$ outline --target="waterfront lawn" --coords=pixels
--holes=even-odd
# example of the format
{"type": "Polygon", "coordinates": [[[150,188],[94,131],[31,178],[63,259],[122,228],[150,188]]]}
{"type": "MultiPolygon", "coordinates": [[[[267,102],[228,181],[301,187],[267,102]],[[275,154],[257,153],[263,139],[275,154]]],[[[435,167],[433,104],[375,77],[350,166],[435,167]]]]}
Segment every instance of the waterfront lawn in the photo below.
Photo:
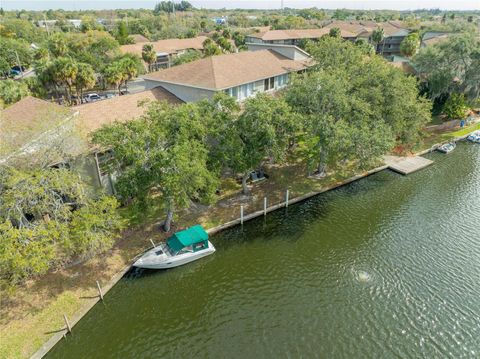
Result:
{"type": "Polygon", "coordinates": [[[441,132],[434,132],[425,137],[421,146],[419,150],[425,150],[429,149],[434,145],[439,143],[446,142],[450,141],[458,137],[461,137],[467,135],[472,132],[480,130],[480,122],[461,129],[455,129],[451,131],[441,132]]]}
{"type": "MultiPolygon", "coordinates": [[[[159,230],[159,225],[163,219],[164,213],[162,208],[154,203],[156,198],[152,198],[153,205],[147,209],[130,206],[121,210],[122,214],[129,222],[129,228],[116,243],[113,249],[102,255],[97,256],[83,263],[59,270],[30,281],[18,288],[15,293],[8,297],[4,293],[0,293],[2,301],[0,312],[0,358],[22,358],[29,357],[56,332],[64,328],[63,313],[72,320],[73,316],[90,303],[97,296],[96,281],[104,285],[111,281],[114,276],[131,263],[133,258],[150,246],[149,237],[157,243],[165,239],[167,235],[159,230]]],[[[297,155],[292,155],[287,164],[266,166],[266,172],[270,178],[250,186],[251,194],[247,196],[240,195],[241,185],[232,179],[224,179],[221,184],[219,199],[215,205],[207,206],[195,204],[189,209],[176,214],[173,230],[201,222],[207,229],[239,217],[240,205],[244,204],[245,214],[263,209],[263,198],[267,196],[269,206],[284,201],[286,188],[290,190],[290,199],[310,192],[318,191],[353,175],[354,171],[348,168],[331,174],[322,180],[308,179],[305,165],[297,155]]]]}
{"type": "MultiPolygon", "coordinates": [[[[163,219],[164,211],[152,197],[153,205],[146,209],[130,206],[121,210],[122,214],[129,222],[129,227],[111,250],[104,255],[95,257],[83,263],[50,273],[35,280],[31,280],[21,287],[7,300],[5,293],[0,293],[2,301],[0,311],[0,358],[24,358],[30,356],[57,331],[61,330],[64,326],[62,314],[65,314],[71,318],[97,296],[95,280],[104,285],[131,262],[134,257],[150,246],[149,237],[157,243],[165,239],[166,235],[159,230],[159,224],[163,219]]],[[[251,190],[250,196],[240,195],[241,185],[234,180],[226,179],[221,182],[219,199],[215,205],[209,206],[194,204],[190,209],[176,214],[174,229],[179,229],[199,222],[208,228],[239,218],[240,205],[244,205],[246,214],[263,209],[263,197],[267,197],[269,206],[284,201],[286,188],[290,190],[290,199],[312,192],[319,191],[353,176],[356,172],[351,165],[330,173],[327,177],[319,180],[308,178],[306,168],[298,153],[291,156],[286,164],[267,166],[265,172],[269,175],[269,179],[250,186],[251,190]]],[[[435,133],[426,138],[423,145],[425,149],[430,148],[433,144],[467,134],[480,128],[480,123],[467,128],[447,133],[435,133]]]]}

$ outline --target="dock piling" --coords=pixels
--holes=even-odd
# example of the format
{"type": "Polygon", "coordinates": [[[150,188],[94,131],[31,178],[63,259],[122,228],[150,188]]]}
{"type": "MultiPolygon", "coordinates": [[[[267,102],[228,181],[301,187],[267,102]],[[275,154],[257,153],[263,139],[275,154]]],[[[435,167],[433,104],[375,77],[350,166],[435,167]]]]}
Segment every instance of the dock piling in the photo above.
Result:
{"type": "Polygon", "coordinates": [[[287,188],[286,192],[285,201],[285,207],[288,207],[289,197],[289,191],[287,188]]]}
{"type": "Polygon", "coordinates": [[[240,222],[243,226],[244,218],[244,209],[243,205],[241,205],[240,210],[240,222]]]}
{"type": "Polygon", "coordinates": [[[104,297],[103,299],[103,294],[101,288],[101,287],[98,281],[96,281],[96,283],[99,294],[100,299],[103,301],[104,297]]]}
{"type": "Polygon", "coordinates": [[[69,322],[65,314],[63,314],[64,319],[66,326],[68,334],[69,333],[71,333],[71,327],[69,322]]]}
{"type": "Polygon", "coordinates": [[[264,197],[264,216],[268,215],[267,214],[267,197],[264,197]]]}

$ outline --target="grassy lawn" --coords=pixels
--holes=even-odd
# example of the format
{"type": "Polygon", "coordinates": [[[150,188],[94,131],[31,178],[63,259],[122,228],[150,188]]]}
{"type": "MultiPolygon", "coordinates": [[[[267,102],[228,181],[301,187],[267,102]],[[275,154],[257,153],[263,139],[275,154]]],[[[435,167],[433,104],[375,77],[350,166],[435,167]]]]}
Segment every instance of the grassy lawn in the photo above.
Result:
{"type": "Polygon", "coordinates": [[[462,129],[456,129],[453,131],[446,132],[432,133],[424,139],[423,143],[420,147],[420,150],[425,150],[430,148],[434,145],[441,142],[446,142],[452,140],[457,137],[461,137],[466,135],[477,130],[480,130],[480,123],[476,123],[476,124],[468,126],[462,129]]]}
{"type": "MultiPolygon", "coordinates": [[[[3,295],[0,311],[0,358],[25,358],[30,356],[57,331],[64,327],[62,314],[66,314],[70,318],[97,294],[95,280],[104,285],[131,262],[132,258],[149,247],[149,237],[158,243],[167,236],[158,229],[158,225],[163,219],[164,210],[153,201],[153,205],[147,209],[141,209],[131,206],[121,210],[122,215],[129,221],[129,227],[111,250],[104,255],[95,257],[81,264],[53,272],[35,280],[30,281],[20,288],[9,298],[3,295]]],[[[312,192],[321,190],[355,175],[355,170],[348,168],[330,174],[325,178],[320,180],[307,178],[305,165],[297,157],[291,157],[287,165],[278,165],[266,166],[265,171],[270,178],[250,186],[251,193],[248,197],[240,195],[241,185],[230,178],[222,181],[219,198],[215,205],[207,206],[194,204],[190,209],[176,214],[174,230],[197,223],[203,224],[207,229],[238,218],[241,204],[245,209],[245,214],[263,209],[263,198],[267,197],[269,206],[284,201],[286,189],[290,190],[290,199],[312,192]]],[[[480,128],[480,123],[468,128],[447,133],[434,133],[427,137],[422,147],[429,148],[436,143],[464,135],[480,128]]]]}

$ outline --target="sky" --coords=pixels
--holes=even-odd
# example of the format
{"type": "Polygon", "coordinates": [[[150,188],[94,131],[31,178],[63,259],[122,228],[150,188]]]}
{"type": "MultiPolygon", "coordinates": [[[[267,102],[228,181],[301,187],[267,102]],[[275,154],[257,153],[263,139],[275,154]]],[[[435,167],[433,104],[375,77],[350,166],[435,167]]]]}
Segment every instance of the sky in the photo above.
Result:
{"type": "MultiPolygon", "coordinates": [[[[448,10],[480,10],[480,0],[369,0],[362,1],[347,0],[284,0],[284,6],[294,8],[315,7],[329,9],[343,8],[354,9],[378,9],[409,10],[425,8],[438,8],[448,10]]],[[[0,0],[0,6],[6,10],[13,10],[22,9],[35,10],[58,9],[62,8],[66,10],[105,9],[132,8],[153,8],[158,1],[156,0],[95,0],[0,0]]],[[[281,4],[281,0],[270,1],[262,0],[189,0],[195,7],[202,8],[242,8],[271,9],[280,8],[281,4]]]]}

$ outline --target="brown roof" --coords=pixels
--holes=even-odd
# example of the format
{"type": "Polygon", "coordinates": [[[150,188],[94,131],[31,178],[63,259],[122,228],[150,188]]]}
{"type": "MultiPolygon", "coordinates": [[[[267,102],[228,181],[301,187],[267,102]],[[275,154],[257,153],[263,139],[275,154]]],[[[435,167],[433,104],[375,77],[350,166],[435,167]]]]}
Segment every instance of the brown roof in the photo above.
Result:
{"type": "Polygon", "coordinates": [[[309,64],[305,61],[295,61],[283,56],[272,50],[262,50],[258,51],[247,51],[210,57],[151,73],[143,77],[148,80],[177,84],[213,90],[220,90],[263,79],[307,68],[309,64]]]}
{"type": "Polygon", "coordinates": [[[133,38],[135,44],[140,43],[150,42],[150,40],[144,36],[140,34],[133,34],[129,36],[133,38]]]}
{"type": "Polygon", "coordinates": [[[79,112],[79,117],[77,121],[77,125],[83,134],[87,134],[99,128],[104,125],[110,124],[116,121],[125,122],[139,117],[145,112],[145,108],[142,104],[147,101],[166,101],[173,104],[179,104],[183,102],[172,94],[160,86],[153,89],[123,96],[117,96],[113,98],[75,106],[73,109],[79,112]]]}
{"type": "Polygon", "coordinates": [[[369,33],[373,31],[377,26],[376,27],[376,23],[373,27],[372,24],[355,21],[347,22],[349,21],[333,21],[333,22],[325,26],[325,28],[331,29],[336,27],[340,29],[341,30],[349,32],[356,36],[363,33],[369,33]]]}
{"type": "MultiPolygon", "coordinates": [[[[194,49],[199,50],[203,49],[203,42],[208,38],[205,36],[199,36],[194,38],[180,39],[171,39],[161,40],[154,42],[148,42],[153,45],[155,52],[162,52],[170,54],[174,54],[180,51],[190,49],[194,49]]],[[[120,47],[121,53],[132,53],[141,56],[143,47],[146,43],[140,43],[134,44],[124,45],[120,47]]]]}
{"type": "Polygon", "coordinates": [[[422,45],[426,46],[430,46],[444,41],[448,40],[449,36],[449,34],[443,34],[436,36],[422,41],[422,45]]]}
{"type": "Polygon", "coordinates": [[[378,27],[382,28],[384,31],[385,36],[392,36],[402,31],[409,31],[404,27],[399,25],[401,24],[397,22],[384,22],[378,24],[378,27]]]}
{"type": "Polygon", "coordinates": [[[74,115],[74,111],[70,109],[60,105],[33,97],[28,96],[0,112],[0,156],[2,156],[20,150],[22,146],[36,140],[44,134],[51,130],[57,128],[74,115]]]}
{"type": "MultiPolygon", "coordinates": [[[[263,32],[250,34],[249,36],[259,38],[264,41],[268,41],[300,39],[310,39],[319,38],[325,35],[329,35],[330,28],[327,27],[319,29],[300,29],[278,30],[270,30],[263,32]]],[[[341,31],[341,36],[345,38],[348,37],[356,37],[352,32],[340,29],[341,31]]]]}

